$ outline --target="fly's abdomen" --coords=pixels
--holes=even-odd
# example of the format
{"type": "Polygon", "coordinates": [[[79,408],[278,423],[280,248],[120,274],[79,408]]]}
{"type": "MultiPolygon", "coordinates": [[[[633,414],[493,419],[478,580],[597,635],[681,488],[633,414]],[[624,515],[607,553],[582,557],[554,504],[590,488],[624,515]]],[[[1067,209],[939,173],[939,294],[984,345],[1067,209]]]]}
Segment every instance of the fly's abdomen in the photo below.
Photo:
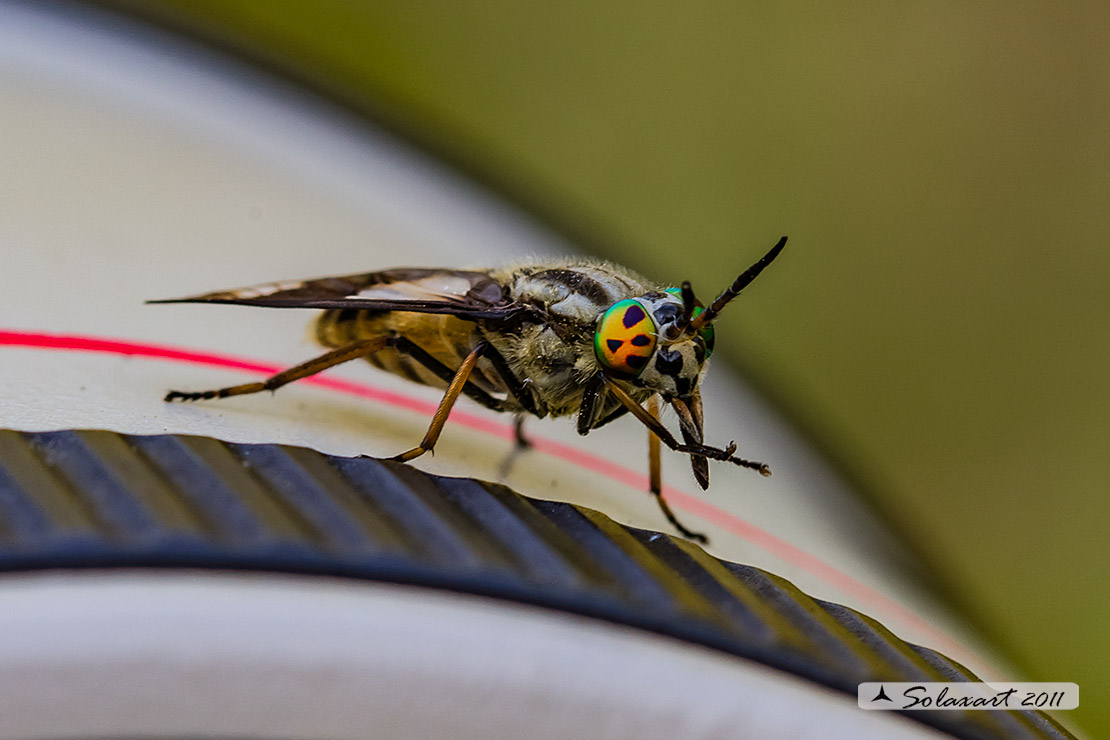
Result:
{"type": "MultiPolygon", "coordinates": [[[[340,348],[359,341],[385,336],[404,336],[450,371],[454,372],[480,339],[475,324],[449,315],[385,311],[369,311],[353,309],[332,309],[324,312],[315,324],[315,338],[321,345],[331,348],[340,348]]],[[[367,361],[375,367],[415,382],[444,389],[447,384],[432,370],[415,357],[392,348],[386,348],[366,357],[367,361]]],[[[492,383],[478,367],[470,380],[489,391],[503,391],[499,383],[492,383]]]]}

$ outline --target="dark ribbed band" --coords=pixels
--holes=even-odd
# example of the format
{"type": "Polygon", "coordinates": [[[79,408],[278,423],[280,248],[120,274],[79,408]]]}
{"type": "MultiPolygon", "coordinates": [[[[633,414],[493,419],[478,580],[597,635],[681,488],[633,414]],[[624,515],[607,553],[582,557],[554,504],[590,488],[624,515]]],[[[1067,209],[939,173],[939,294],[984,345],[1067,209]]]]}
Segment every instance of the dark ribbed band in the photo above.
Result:
{"type": "MultiPolygon", "coordinates": [[[[903,642],[874,620],[844,606],[810,598],[787,581],[757,568],[721,561],[683,539],[619,525],[598,512],[569,504],[529,499],[502,486],[473,480],[432,476],[406,465],[373,459],[335,457],[296,447],[226,443],[212,438],[177,435],[132,436],[103,431],[0,432],[0,570],[120,568],[193,568],[328,575],[423,586],[522,602],[626,625],[707,646],[795,674],[855,697],[860,682],[978,680],[967,669],[932,650],[903,642]]],[[[1072,737],[1043,713],[1009,711],[945,712],[904,713],[963,740],[1072,737]]]]}

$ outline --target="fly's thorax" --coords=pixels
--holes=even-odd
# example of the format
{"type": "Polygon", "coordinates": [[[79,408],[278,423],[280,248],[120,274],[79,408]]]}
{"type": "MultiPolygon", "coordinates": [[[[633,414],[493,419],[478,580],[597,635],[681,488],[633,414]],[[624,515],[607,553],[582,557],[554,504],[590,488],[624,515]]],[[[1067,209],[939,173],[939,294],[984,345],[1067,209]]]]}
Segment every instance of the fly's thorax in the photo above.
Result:
{"type": "Polygon", "coordinates": [[[595,332],[595,355],[603,371],[610,376],[659,393],[666,397],[686,397],[693,393],[712,348],[712,328],[692,333],[684,332],[679,325],[683,312],[683,302],[673,292],[651,292],[636,298],[619,301],[608,308],[598,319],[595,332]]]}
{"type": "Polygon", "coordinates": [[[591,330],[599,313],[619,300],[643,294],[652,287],[645,280],[624,268],[597,260],[573,259],[537,264],[518,265],[500,273],[495,273],[495,277],[507,285],[511,296],[518,302],[539,307],[554,320],[591,330]]]}
{"type": "Polygon", "coordinates": [[[522,383],[527,392],[531,394],[540,416],[560,416],[574,413],[580,405],[585,378],[596,371],[596,362],[589,368],[583,368],[583,358],[590,354],[588,342],[568,336],[551,325],[537,323],[523,325],[512,334],[486,329],[485,337],[503,357],[510,370],[522,383]]]}

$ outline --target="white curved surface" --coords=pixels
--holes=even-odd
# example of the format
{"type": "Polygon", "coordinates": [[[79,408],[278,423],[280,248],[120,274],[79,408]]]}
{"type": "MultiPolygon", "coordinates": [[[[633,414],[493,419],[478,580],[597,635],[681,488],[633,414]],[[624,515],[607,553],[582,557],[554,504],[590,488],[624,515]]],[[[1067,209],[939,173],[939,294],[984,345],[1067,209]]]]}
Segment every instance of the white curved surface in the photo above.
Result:
{"type": "MultiPolygon", "coordinates": [[[[571,247],[457,176],[365,124],[269,80],[131,26],[100,23],[97,16],[5,3],[0,6],[0,250],[0,329],[52,336],[106,337],[293,364],[318,352],[304,337],[311,313],[211,306],[143,306],[141,301],[270,280],[347,273],[401,265],[483,265],[571,247]]],[[[714,555],[770,569],[814,595],[858,607],[905,638],[934,647],[987,676],[996,675],[981,643],[896,566],[897,550],[822,460],[720,365],[711,371],[706,389],[707,439],[737,442],[747,456],[771,463],[776,475],[767,481],[743,469],[715,466],[711,490],[699,492],[682,457],[665,454],[665,472],[679,516],[712,535],[714,555]]],[[[300,382],[276,394],[187,406],[167,406],[159,400],[168,388],[201,389],[254,378],[241,372],[111,353],[44,350],[0,345],[0,398],[7,427],[36,430],[86,426],[132,433],[184,432],[233,440],[296,443],[339,454],[394,454],[420,439],[429,414],[300,382]]],[[[667,526],[637,476],[646,470],[645,433],[630,419],[580,439],[566,420],[534,423],[529,431],[548,445],[521,458],[506,482],[526,495],[566,500],[600,509],[620,521],[657,530],[667,526]],[[550,452],[557,447],[606,463],[618,473],[550,452]]],[[[436,453],[416,463],[431,472],[495,479],[505,453],[508,420],[463,403],[465,419],[449,423],[436,453]]],[[[371,386],[428,406],[439,394],[362,366],[337,367],[329,376],[371,386]]],[[[769,245],[752,244],[753,260],[769,245]]],[[[786,726],[801,719],[785,713],[786,726]]]]}
{"type": "Polygon", "coordinates": [[[486,600],[401,587],[312,578],[185,574],[171,572],[25,576],[0,580],[0,739],[115,737],[240,737],[318,740],[494,739],[499,738],[632,740],[752,737],[764,740],[859,739],[919,740],[948,737],[893,714],[858,710],[855,700],[756,664],[606,623],[486,600]]]}

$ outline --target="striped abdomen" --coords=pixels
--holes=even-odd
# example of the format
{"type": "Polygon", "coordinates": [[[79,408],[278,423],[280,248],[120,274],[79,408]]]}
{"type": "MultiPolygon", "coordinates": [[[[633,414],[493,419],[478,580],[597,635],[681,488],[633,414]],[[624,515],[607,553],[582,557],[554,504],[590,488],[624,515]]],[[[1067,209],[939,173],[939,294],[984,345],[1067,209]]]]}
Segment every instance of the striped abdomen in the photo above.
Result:
{"type": "MultiPolygon", "coordinates": [[[[481,338],[474,323],[450,315],[349,309],[332,309],[324,312],[315,324],[315,339],[324,346],[331,348],[343,347],[358,341],[384,336],[403,336],[415,344],[453,373],[481,338]]],[[[390,347],[365,357],[368,362],[378,368],[415,382],[439,388],[446,388],[445,382],[415,358],[390,347]]],[[[504,391],[503,385],[490,374],[483,371],[483,363],[479,363],[470,380],[486,391],[500,393],[504,391]]]]}

